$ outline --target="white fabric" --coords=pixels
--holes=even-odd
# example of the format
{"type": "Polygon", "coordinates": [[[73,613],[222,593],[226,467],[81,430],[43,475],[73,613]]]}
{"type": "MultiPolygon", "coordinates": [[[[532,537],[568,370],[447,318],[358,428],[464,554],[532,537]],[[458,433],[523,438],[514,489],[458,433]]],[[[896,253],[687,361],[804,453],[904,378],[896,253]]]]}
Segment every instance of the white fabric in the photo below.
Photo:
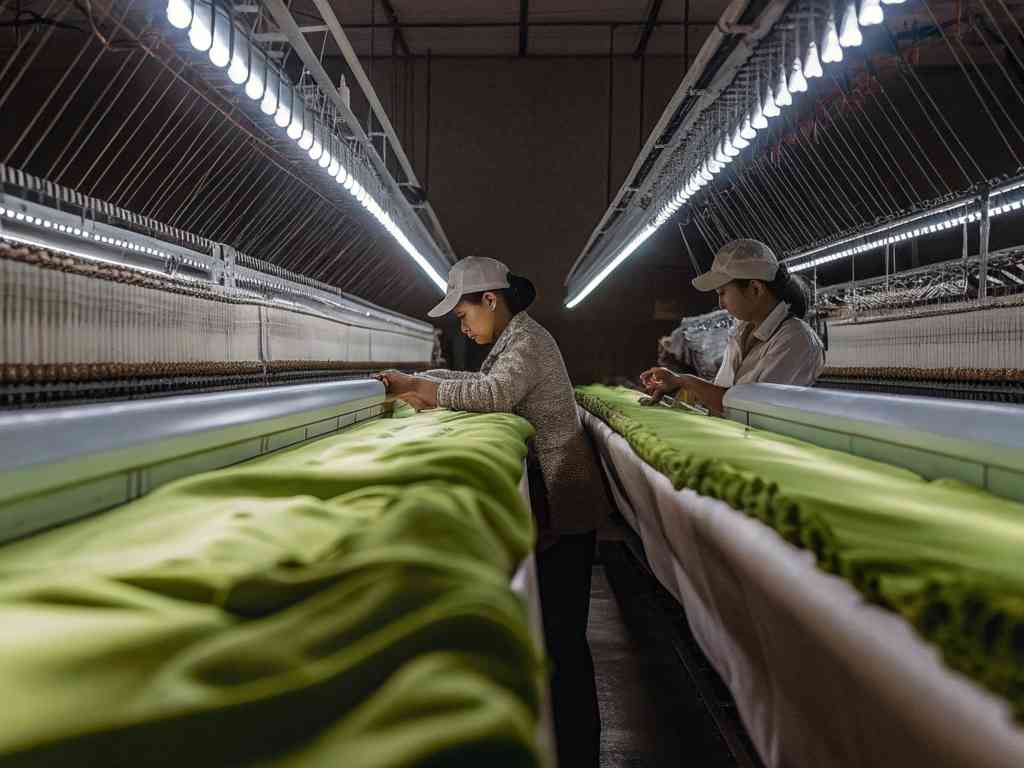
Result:
{"type": "Polygon", "coordinates": [[[738,322],[728,341],[722,363],[713,383],[722,387],[751,383],[768,383],[813,386],[825,364],[822,345],[815,332],[803,321],[789,315],[791,305],[780,301],[766,318],[751,332],[754,338],[745,355],[741,344],[750,327],[750,322],[738,322]]]}
{"type": "Polygon", "coordinates": [[[606,465],[612,464],[625,492],[615,491],[621,510],[640,537],[655,577],[683,604],[695,638],[733,694],[743,721],[767,768],[869,768],[891,766],[942,768],[1007,768],[1024,766],[1024,732],[1013,725],[1007,704],[945,667],[938,655],[900,616],[869,604],[847,582],[816,569],[811,554],[790,545],[769,528],[722,503],[687,490],[675,492],[668,479],[639,459],[624,439],[586,411],[581,418],[594,437],[606,465]]]}

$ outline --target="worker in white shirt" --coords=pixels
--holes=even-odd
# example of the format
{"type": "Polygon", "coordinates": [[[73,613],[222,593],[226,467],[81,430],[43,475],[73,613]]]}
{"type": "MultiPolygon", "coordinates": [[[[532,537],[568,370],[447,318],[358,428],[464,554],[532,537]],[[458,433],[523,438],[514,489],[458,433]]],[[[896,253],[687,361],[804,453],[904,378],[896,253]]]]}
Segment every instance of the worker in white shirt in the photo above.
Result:
{"type": "Polygon", "coordinates": [[[823,347],[817,335],[803,320],[808,308],[807,290],[802,280],[790,274],[785,265],[780,263],[767,245],[757,240],[741,239],[727,243],[716,253],[711,269],[692,281],[699,291],[717,291],[720,306],[736,318],[738,322],[729,340],[719,372],[711,382],[689,374],[678,375],[665,367],[652,368],[641,374],[641,383],[655,402],[665,395],[684,391],[717,415],[723,413],[723,395],[735,384],[758,382],[810,386],[815,383],[824,365],[823,347]]]}

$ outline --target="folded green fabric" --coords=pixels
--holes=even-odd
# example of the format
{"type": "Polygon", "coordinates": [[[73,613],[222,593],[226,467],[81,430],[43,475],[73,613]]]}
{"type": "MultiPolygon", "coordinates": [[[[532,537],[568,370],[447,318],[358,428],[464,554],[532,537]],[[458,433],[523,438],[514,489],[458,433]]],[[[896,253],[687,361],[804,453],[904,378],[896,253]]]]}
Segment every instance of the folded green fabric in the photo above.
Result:
{"type": "Polygon", "coordinates": [[[509,576],[533,545],[532,518],[517,489],[530,426],[512,415],[471,415],[441,411],[377,421],[233,468],[182,479],[122,508],[0,548],[0,678],[15,710],[0,720],[0,765],[281,765],[412,766],[481,757],[509,767],[537,764],[535,737],[541,664],[521,601],[509,588],[509,576]]]}
{"type": "Polygon", "coordinates": [[[941,648],[947,663],[1009,699],[1018,717],[1024,719],[1024,531],[1024,506],[952,480],[927,481],[911,471],[730,422],[684,411],[640,406],[639,394],[628,389],[591,386],[577,388],[578,402],[624,437],[641,458],[666,475],[677,489],[685,487],[715,498],[766,523],[793,544],[814,551],[820,568],[843,576],[870,599],[905,615],[925,637],[941,648]]]}

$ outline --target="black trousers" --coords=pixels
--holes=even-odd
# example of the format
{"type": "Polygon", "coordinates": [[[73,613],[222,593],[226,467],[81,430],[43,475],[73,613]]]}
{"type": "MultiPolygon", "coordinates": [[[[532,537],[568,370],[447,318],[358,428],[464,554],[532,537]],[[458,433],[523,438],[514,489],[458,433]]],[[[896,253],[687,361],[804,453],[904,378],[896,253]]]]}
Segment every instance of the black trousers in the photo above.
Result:
{"type": "Polygon", "coordinates": [[[586,634],[590,602],[591,577],[596,545],[596,531],[582,534],[562,535],[553,544],[538,552],[536,557],[546,648],[552,668],[551,691],[555,733],[560,768],[598,768],[599,762],[601,728],[593,661],[586,634]]]}

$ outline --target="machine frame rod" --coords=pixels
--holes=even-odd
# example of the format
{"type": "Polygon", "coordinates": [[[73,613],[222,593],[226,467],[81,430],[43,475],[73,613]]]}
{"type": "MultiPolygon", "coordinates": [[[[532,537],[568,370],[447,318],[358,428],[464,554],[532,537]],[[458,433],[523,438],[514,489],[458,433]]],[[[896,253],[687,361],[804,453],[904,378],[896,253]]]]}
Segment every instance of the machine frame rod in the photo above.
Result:
{"type": "Polygon", "coordinates": [[[867,149],[862,153],[854,152],[846,135],[831,116],[828,110],[820,110],[824,120],[828,120],[836,131],[824,130],[820,132],[821,143],[829,146],[831,156],[838,166],[845,166],[848,173],[849,186],[852,192],[858,199],[860,210],[866,213],[877,212],[876,215],[884,215],[892,213],[891,206],[884,206],[885,198],[876,181],[868,171],[861,156],[867,153],[867,149]],[[839,146],[840,140],[845,147],[839,146]]]}
{"type": "MultiPolygon", "coordinates": [[[[259,162],[254,158],[244,178],[239,181],[239,188],[243,190],[243,194],[237,196],[232,206],[230,194],[211,214],[211,221],[206,225],[212,239],[217,239],[217,234],[223,231],[227,222],[235,218],[239,207],[247,198],[251,198],[250,207],[255,200],[264,178],[272,170],[269,164],[259,162]],[[259,174],[253,179],[253,173],[259,168],[259,174]]],[[[248,207],[243,214],[248,211],[248,207]]]]}
{"type": "Polygon", "coordinates": [[[986,100],[979,90],[977,85],[971,77],[945,30],[941,27],[931,7],[929,0],[921,0],[921,4],[937,29],[951,54],[978,100],[981,106],[996,132],[1006,146],[1018,167],[1021,165],[1019,157],[1000,126],[998,121],[992,112],[986,100]]]}
{"type": "MultiPolygon", "coordinates": [[[[856,99],[844,98],[844,104],[853,104],[849,114],[843,108],[833,111],[824,110],[826,118],[860,169],[864,179],[862,183],[877,200],[876,206],[882,215],[892,215],[901,209],[899,202],[886,182],[886,178],[895,174],[886,174],[879,170],[879,163],[885,168],[886,160],[880,147],[884,146],[884,142],[875,142],[870,134],[860,121],[856,99]],[[859,153],[856,149],[858,145],[864,149],[859,153]],[[859,141],[857,129],[860,129],[859,141]]],[[[908,200],[913,200],[915,196],[912,192],[908,196],[908,200]]],[[[825,136],[832,132],[825,130],[825,136]]]]}
{"type": "Polygon", "coordinates": [[[799,215],[792,218],[801,232],[801,236],[809,241],[813,239],[815,234],[811,227],[812,215],[802,195],[795,194],[784,189],[775,171],[774,164],[770,159],[765,162],[752,168],[753,172],[765,181],[766,186],[772,190],[779,205],[784,205],[787,200],[795,202],[801,210],[799,215]]]}
{"type": "Polygon", "coordinates": [[[59,183],[63,175],[72,164],[82,148],[88,144],[89,140],[102,120],[103,115],[98,122],[93,123],[93,116],[101,104],[106,103],[107,105],[104,115],[112,108],[112,104],[107,98],[109,92],[114,86],[128,65],[134,58],[138,59],[134,69],[122,87],[124,89],[137,72],[145,58],[144,56],[136,56],[137,51],[130,51],[125,57],[119,68],[109,80],[100,96],[95,100],[87,113],[79,119],[77,127],[72,135],[54,160],[46,174],[47,178],[53,178],[55,183],[59,183]],[[65,164],[64,156],[73,146],[78,148],[69,160],[65,164]],[[79,139],[80,133],[92,123],[92,128],[84,139],[79,139]],[[60,173],[54,178],[54,172],[61,167],[60,173]]]}
{"type": "MultiPolygon", "coordinates": [[[[152,101],[150,108],[141,119],[135,121],[135,114],[149,98],[149,96],[159,81],[161,73],[158,72],[141,98],[137,100],[129,113],[123,117],[123,121],[111,139],[97,155],[79,184],[78,189],[84,187],[86,178],[91,175],[94,169],[103,159],[127,125],[134,123],[134,129],[121,143],[119,148],[114,154],[110,161],[106,163],[102,172],[85,192],[90,195],[94,195],[98,186],[106,175],[111,169],[148,119],[162,102],[176,82],[174,77],[170,78],[160,96],[152,101]]],[[[148,154],[151,147],[156,139],[154,135],[150,140],[148,146],[139,154],[148,154]]]]}
{"type": "Polygon", "coordinates": [[[985,180],[985,174],[958,134],[952,127],[930,93],[921,81],[912,64],[906,60],[895,39],[889,34],[892,49],[899,62],[898,70],[908,89],[935,133],[963,174],[968,185],[985,180]],[[978,174],[978,179],[973,179],[946,140],[947,135],[951,135],[978,174]],[[945,125],[945,133],[937,127],[933,114],[945,125]],[[927,110],[918,95],[924,97],[933,112],[927,110]]]}
{"type": "MultiPolygon", "coordinates": [[[[108,198],[117,205],[121,205],[126,198],[130,199],[128,192],[140,183],[144,186],[158,163],[154,164],[157,159],[162,157],[160,153],[165,143],[173,136],[178,135],[179,139],[188,131],[179,131],[178,129],[191,111],[194,102],[189,100],[190,93],[185,89],[179,102],[163,122],[154,139],[158,136],[162,136],[159,145],[156,150],[145,155],[140,153],[131,167],[123,176],[108,198]],[[147,168],[151,168],[143,178],[142,174],[147,168]],[[182,106],[186,106],[185,110],[181,111],[182,106]]],[[[193,114],[193,125],[197,118],[193,114]]]]}
{"type": "Polygon", "coordinates": [[[788,165],[790,169],[790,177],[797,180],[805,189],[808,199],[816,203],[826,221],[824,227],[825,231],[836,231],[842,229],[829,205],[827,197],[822,195],[820,189],[815,188],[805,174],[797,152],[784,143],[779,150],[779,156],[782,163],[788,165]]]}

